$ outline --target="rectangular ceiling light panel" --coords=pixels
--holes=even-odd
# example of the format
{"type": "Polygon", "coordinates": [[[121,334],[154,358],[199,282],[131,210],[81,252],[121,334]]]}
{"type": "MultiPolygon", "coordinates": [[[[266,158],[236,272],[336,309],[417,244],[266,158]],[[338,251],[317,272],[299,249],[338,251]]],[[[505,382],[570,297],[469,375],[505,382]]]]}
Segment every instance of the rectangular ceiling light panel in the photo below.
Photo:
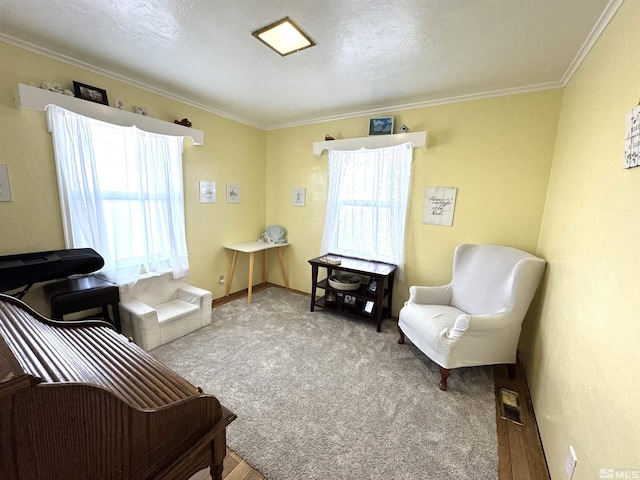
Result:
{"type": "Polygon", "coordinates": [[[296,25],[290,18],[287,17],[252,33],[253,35],[282,56],[285,56],[315,45],[315,42],[296,25]]]}

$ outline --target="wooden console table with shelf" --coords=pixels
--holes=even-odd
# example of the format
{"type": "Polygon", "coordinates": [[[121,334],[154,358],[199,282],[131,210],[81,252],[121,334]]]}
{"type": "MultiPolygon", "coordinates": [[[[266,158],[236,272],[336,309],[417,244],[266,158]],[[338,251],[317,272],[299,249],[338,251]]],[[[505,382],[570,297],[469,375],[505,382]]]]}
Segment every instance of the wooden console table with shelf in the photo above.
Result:
{"type": "Polygon", "coordinates": [[[377,332],[381,332],[382,320],[391,316],[393,286],[396,266],[380,262],[370,261],[343,256],[330,254],[308,260],[312,268],[312,282],[310,312],[314,312],[315,306],[363,318],[375,318],[377,325],[377,332]],[[328,280],[334,270],[366,277],[357,290],[338,290],[330,286],[328,280]],[[368,291],[368,284],[371,279],[375,279],[377,285],[376,292],[368,291]],[[320,268],[326,269],[326,278],[318,280],[318,277],[320,268]],[[327,256],[341,263],[328,263],[327,256]],[[317,289],[324,290],[324,295],[317,296],[317,289]],[[345,301],[347,297],[356,301],[352,304],[345,301]]]}

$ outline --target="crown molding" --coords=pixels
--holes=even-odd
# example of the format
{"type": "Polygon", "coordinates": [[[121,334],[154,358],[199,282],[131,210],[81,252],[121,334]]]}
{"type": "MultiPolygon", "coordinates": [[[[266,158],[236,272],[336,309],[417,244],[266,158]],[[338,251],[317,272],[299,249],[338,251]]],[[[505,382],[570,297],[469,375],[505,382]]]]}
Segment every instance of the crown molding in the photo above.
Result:
{"type": "Polygon", "coordinates": [[[394,111],[415,109],[490,98],[502,96],[520,94],[551,89],[563,88],[567,85],[586,57],[589,52],[625,0],[611,0],[598,20],[562,78],[558,81],[528,86],[504,89],[424,101],[406,104],[390,105],[386,107],[352,112],[336,115],[321,117],[316,117],[305,120],[272,125],[265,125],[218,110],[186,98],[127,77],[72,58],[12,37],[0,32],[0,40],[10,44],[42,55],[92,72],[180,102],[210,113],[262,130],[270,131],[371,115],[377,115],[394,111]]]}
{"type": "Polygon", "coordinates": [[[315,118],[307,120],[271,126],[264,129],[267,131],[276,130],[300,126],[366,116],[385,114],[391,112],[443,105],[504,96],[513,95],[560,88],[564,87],[561,82],[550,82],[542,84],[491,91],[432,100],[425,101],[406,104],[402,104],[381,108],[361,111],[332,116],[315,118]]]}
{"type": "Polygon", "coordinates": [[[622,4],[624,0],[611,0],[598,20],[592,29],[590,33],[564,75],[561,82],[562,88],[567,85],[582,63],[591,49],[597,41],[622,4]]]}
{"type": "Polygon", "coordinates": [[[235,116],[189,99],[130,78],[125,76],[55,52],[15,38],[7,35],[0,32],[0,40],[6,43],[44,56],[103,76],[141,89],[182,103],[245,125],[264,130],[265,126],[240,117],[235,116]]]}

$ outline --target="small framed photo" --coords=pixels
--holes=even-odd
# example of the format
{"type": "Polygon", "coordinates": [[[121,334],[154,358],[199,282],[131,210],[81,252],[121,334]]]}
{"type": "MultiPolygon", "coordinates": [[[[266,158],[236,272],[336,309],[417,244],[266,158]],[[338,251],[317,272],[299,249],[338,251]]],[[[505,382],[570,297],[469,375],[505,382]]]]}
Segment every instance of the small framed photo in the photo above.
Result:
{"type": "Polygon", "coordinates": [[[385,135],[393,133],[394,117],[380,117],[376,118],[370,118],[369,122],[368,136],[377,135],[385,135]]]}
{"type": "Polygon", "coordinates": [[[75,97],[101,104],[108,105],[108,102],[106,90],[95,87],[74,81],[73,80],[74,89],[74,93],[75,97]]]}
{"type": "Polygon", "coordinates": [[[375,304],[374,302],[369,300],[368,302],[367,300],[363,306],[362,313],[367,314],[365,315],[373,316],[373,315],[375,308],[375,304]]]}
{"type": "Polygon", "coordinates": [[[351,306],[355,306],[356,304],[356,298],[355,296],[347,295],[345,294],[343,303],[346,305],[351,306]]]}
{"type": "Polygon", "coordinates": [[[368,292],[372,293],[376,293],[378,288],[378,283],[376,278],[375,277],[371,277],[367,289],[368,292]]]}
{"type": "Polygon", "coordinates": [[[325,301],[327,303],[335,303],[336,301],[336,297],[335,292],[329,291],[326,292],[325,301]]]}
{"type": "Polygon", "coordinates": [[[305,205],[305,199],[306,195],[305,188],[294,188],[293,191],[293,206],[304,207],[305,205]]]}
{"type": "Polygon", "coordinates": [[[227,189],[227,203],[233,203],[237,204],[240,203],[240,186],[237,184],[228,184],[226,185],[227,189]]]}

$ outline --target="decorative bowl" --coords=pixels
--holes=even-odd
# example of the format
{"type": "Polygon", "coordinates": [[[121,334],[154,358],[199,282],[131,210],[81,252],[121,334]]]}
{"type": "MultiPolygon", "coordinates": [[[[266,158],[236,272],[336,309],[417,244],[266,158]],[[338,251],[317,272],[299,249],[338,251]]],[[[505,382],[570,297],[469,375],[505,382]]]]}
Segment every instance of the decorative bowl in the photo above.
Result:
{"type": "Polygon", "coordinates": [[[328,282],[331,287],[337,290],[347,291],[356,290],[360,287],[361,281],[360,277],[353,275],[332,275],[328,278],[328,282]]]}

